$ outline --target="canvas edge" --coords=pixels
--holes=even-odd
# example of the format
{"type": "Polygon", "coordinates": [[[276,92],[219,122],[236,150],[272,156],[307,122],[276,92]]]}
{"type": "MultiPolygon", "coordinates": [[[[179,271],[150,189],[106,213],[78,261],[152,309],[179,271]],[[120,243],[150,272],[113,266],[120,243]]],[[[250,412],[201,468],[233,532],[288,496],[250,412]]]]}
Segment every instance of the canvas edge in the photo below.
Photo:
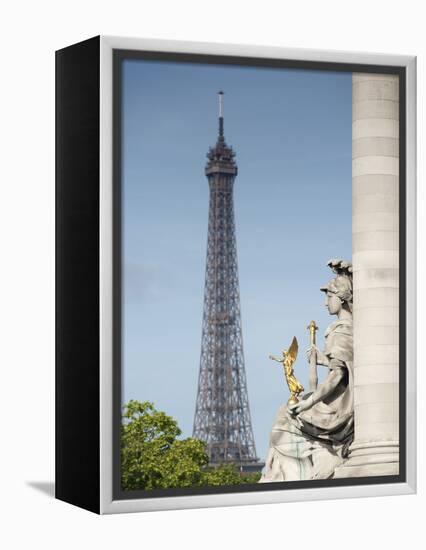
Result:
{"type": "Polygon", "coordinates": [[[417,57],[410,57],[405,63],[406,71],[406,404],[406,435],[407,447],[406,451],[407,473],[407,484],[415,493],[417,489],[417,376],[416,372],[417,362],[417,150],[416,146],[417,138],[417,130],[416,126],[417,114],[417,57]]]}
{"type": "Polygon", "coordinates": [[[322,50],[296,49],[249,45],[142,39],[123,37],[101,36],[100,53],[100,218],[100,454],[100,514],[259,504],[316,500],[412,494],[416,492],[416,56],[322,50]],[[407,186],[406,208],[407,300],[406,336],[407,348],[407,412],[406,416],[407,456],[407,474],[405,483],[366,485],[257,492],[118,500],[113,500],[113,459],[112,338],[112,272],[113,266],[112,245],[113,234],[112,223],[113,201],[112,181],[113,177],[112,94],[112,61],[114,49],[156,51],[269,58],[336,63],[359,63],[373,65],[401,66],[406,68],[406,134],[407,186]]]}

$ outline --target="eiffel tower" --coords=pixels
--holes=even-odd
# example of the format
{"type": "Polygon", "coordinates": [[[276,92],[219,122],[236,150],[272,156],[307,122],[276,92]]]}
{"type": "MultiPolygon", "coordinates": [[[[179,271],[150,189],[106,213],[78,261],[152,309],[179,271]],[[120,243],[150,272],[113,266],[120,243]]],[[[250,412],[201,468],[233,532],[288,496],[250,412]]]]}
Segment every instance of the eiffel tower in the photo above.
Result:
{"type": "Polygon", "coordinates": [[[215,146],[210,148],[207,154],[208,161],[205,169],[210,191],[208,235],[200,366],[197,398],[193,430],[193,436],[206,442],[210,465],[233,463],[238,465],[242,471],[260,470],[263,465],[257,457],[251,421],[245,371],[241,322],[238,272],[233,197],[233,188],[237,170],[234,151],[226,144],[224,136],[223,92],[219,92],[219,133],[215,146]]]}

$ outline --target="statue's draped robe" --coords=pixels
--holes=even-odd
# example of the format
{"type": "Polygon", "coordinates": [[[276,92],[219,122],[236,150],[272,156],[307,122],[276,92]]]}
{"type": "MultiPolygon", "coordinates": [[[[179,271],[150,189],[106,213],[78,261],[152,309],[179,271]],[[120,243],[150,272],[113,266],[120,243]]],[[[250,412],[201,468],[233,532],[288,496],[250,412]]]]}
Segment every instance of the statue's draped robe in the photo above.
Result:
{"type": "MultiPolygon", "coordinates": [[[[332,393],[310,408],[295,416],[289,413],[287,405],[283,405],[279,410],[270,438],[270,446],[262,482],[307,479],[316,479],[332,477],[335,468],[342,463],[353,437],[353,343],[352,320],[338,320],[329,326],[325,334],[325,354],[329,361],[329,371],[340,367],[344,372],[344,376],[332,393]]],[[[309,398],[311,392],[302,398],[309,398]]]]}

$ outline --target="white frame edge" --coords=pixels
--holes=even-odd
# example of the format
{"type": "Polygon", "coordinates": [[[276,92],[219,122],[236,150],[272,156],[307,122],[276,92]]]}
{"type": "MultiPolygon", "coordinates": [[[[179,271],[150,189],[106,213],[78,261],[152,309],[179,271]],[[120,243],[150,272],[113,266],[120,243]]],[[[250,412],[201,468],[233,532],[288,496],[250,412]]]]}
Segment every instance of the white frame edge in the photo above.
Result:
{"type": "Polygon", "coordinates": [[[100,280],[100,514],[257,504],[409,494],[416,492],[416,270],[416,57],[410,56],[301,49],[292,49],[264,46],[193,42],[101,36],[100,42],[100,280]],[[112,269],[113,265],[112,246],[112,221],[113,203],[112,182],[113,174],[112,155],[113,151],[112,120],[112,65],[114,49],[177,52],[183,53],[290,59],[295,60],[406,66],[406,102],[407,106],[406,137],[407,189],[406,193],[407,315],[406,319],[407,409],[406,413],[407,457],[407,482],[399,483],[267,491],[258,492],[148,498],[142,499],[113,500],[113,445],[112,426],[113,410],[112,387],[112,269]]]}

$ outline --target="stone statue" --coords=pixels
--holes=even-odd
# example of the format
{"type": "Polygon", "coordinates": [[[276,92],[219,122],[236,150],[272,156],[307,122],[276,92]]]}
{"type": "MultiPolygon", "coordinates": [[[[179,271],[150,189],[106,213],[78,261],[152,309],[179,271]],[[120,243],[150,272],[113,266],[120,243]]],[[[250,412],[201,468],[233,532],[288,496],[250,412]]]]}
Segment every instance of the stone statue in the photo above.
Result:
{"type": "Polygon", "coordinates": [[[270,437],[270,445],[264,472],[260,482],[268,482],[294,480],[323,479],[333,477],[335,468],[342,464],[346,457],[349,446],[353,439],[353,344],[352,321],[352,264],[339,259],[327,262],[336,275],[321,291],[326,292],[326,306],[330,314],[337,316],[337,320],[330,325],[325,333],[325,348],[323,353],[313,344],[308,351],[308,362],[327,367],[328,374],[325,380],[312,391],[302,396],[298,403],[284,405],[280,407],[270,437]]]}

